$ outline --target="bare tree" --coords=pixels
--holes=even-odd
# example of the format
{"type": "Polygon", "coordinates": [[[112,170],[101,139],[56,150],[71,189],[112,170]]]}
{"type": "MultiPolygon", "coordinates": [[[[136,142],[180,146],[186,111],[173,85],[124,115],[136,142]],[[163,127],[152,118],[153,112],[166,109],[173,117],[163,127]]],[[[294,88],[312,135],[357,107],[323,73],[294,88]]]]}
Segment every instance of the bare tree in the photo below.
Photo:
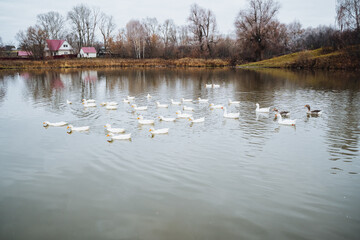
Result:
{"type": "Polygon", "coordinates": [[[20,47],[24,50],[31,54],[33,58],[38,59],[43,59],[44,55],[44,51],[46,40],[48,37],[47,32],[40,27],[39,25],[35,25],[34,27],[29,27],[25,32],[21,31],[19,33],[18,32],[16,37],[20,44],[20,47]]]}
{"type": "Polygon", "coordinates": [[[131,20],[127,23],[126,27],[126,31],[127,39],[135,55],[135,58],[144,58],[145,44],[144,46],[145,38],[144,40],[145,33],[143,25],[137,20],[131,20]]]}
{"type": "Polygon", "coordinates": [[[108,46],[108,42],[111,37],[112,32],[115,30],[116,26],[113,20],[113,16],[107,16],[106,14],[102,13],[100,19],[101,19],[100,22],[99,28],[101,33],[103,37],[103,42],[105,50],[107,50],[108,46]]]}
{"type": "Polygon", "coordinates": [[[168,19],[164,21],[164,22],[160,27],[161,38],[163,42],[164,46],[164,53],[165,57],[172,57],[174,49],[175,45],[176,47],[177,39],[177,33],[176,26],[173,20],[172,19],[168,19]]]}
{"type": "Polygon", "coordinates": [[[37,22],[42,28],[46,32],[50,39],[60,39],[64,37],[65,33],[64,27],[65,25],[65,18],[60,14],[58,12],[50,11],[50,12],[42,14],[37,15],[37,22]]]}
{"type": "Polygon", "coordinates": [[[78,47],[80,48],[83,46],[90,46],[94,44],[95,38],[95,32],[97,24],[99,13],[99,9],[95,8],[91,9],[87,6],[83,4],[81,4],[72,8],[72,9],[68,14],[68,19],[70,20],[77,35],[78,41],[78,47]]]}
{"type": "Polygon", "coordinates": [[[347,28],[351,30],[353,30],[360,31],[360,0],[337,0],[336,12],[337,14],[336,19],[340,27],[341,31],[347,28]]]}
{"type": "Polygon", "coordinates": [[[275,19],[277,13],[280,7],[278,3],[271,0],[249,0],[249,8],[245,10],[241,10],[235,20],[235,24],[238,40],[243,43],[248,42],[254,48],[256,60],[260,60],[263,59],[263,55],[265,50],[267,46],[267,42],[271,33],[273,24],[272,23],[275,19]]]}
{"type": "Polygon", "coordinates": [[[142,20],[142,24],[144,31],[145,36],[144,37],[146,47],[146,51],[144,51],[146,56],[151,58],[154,57],[158,57],[161,48],[161,44],[159,34],[159,26],[158,22],[156,18],[150,18],[148,17],[142,20]]]}
{"type": "Polygon", "coordinates": [[[302,34],[303,34],[305,30],[303,29],[301,24],[300,22],[295,20],[291,23],[287,25],[286,29],[287,33],[287,42],[286,44],[290,51],[293,52],[301,50],[301,46],[302,34]]]}
{"type": "Polygon", "coordinates": [[[114,38],[110,38],[109,41],[109,47],[112,53],[119,57],[129,57],[128,53],[126,49],[126,36],[125,29],[120,29],[114,38]]]}
{"type": "Polygon", "coordinates": [[[215,35],[217,27],[215,15],[210,10],[206,10],[200,7],[196,4],[192,4],[190,11],[190,14],[187,20],[190,22],[189,29],[193,34],[195,42],[197,42],[201,56],[206,49],[209,55],[212,56],[212,51],[211,46],[214,42],[215,35]]]}

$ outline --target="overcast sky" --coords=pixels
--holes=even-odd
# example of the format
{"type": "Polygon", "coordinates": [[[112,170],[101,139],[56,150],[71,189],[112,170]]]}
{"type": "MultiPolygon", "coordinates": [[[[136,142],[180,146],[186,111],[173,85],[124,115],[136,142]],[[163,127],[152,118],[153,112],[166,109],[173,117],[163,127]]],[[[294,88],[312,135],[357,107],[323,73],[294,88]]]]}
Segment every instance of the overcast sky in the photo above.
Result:
{"type": "MultiPolygon", "coordinates": [[[[44,13],[51,11],[57,11],[66,16],[67,12],[74,6],[81,3],[85,3],[90,6],[97,6],[102,11],[109,15],[113,15],[118,28],[123,28],[130,19],[140,19],[148,17],[156,17],[158,22],[162,22],[166,19],[170,18],[174,20],[177,25],[184,25],[189,14],[190,7],[194,2],[202,7],[210,9],[215,13],[220,33],[227,34],[234,31],[234,20],[239,10],[247,7],[247,0],[141,0],[81,0],[65,0],[57,1],[49,0],[45,1],[41,0],[0,0],[0,33],[3,43],[10,43],[17,44],[15,37],[16,33],[20,30],[24,30],[28,27],[35,24],[37,14],[44,13]]],[[[296,19],[305,27],[315,27],[319,25],[335,25],[335,6],[336,0],[279,0],[281,7],[277,18],[283,23],[289,23],[296,19]]]]}

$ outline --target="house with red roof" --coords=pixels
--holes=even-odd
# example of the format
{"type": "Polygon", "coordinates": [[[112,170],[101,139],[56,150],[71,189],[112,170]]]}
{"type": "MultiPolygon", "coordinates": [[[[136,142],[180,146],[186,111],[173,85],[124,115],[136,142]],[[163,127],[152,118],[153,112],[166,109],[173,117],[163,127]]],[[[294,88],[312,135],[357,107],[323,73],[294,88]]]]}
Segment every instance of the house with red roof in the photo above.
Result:
{"type": "Polygon", "coordinates": [[[17,56],[21,58],[28,58],[32,56],[32,52],[31,51],[27,52],[29,51],[21,51],[21,50],[17,52],[17,56]]]}
{"type": "Polygon", "coordinates": [[[44,48],[45,53],[45,57],[51,56],[66,55],[73,54],[74,52],[74,51],[70,44],[65,40],[46,40],[45,49],[44,48]]]}
{"type": "Polygon", "coordinates": [[[93,47],[82,47],[79,54],[79,57],[84,58],[95,58],[97,54],[96,49],[93,47]]]}

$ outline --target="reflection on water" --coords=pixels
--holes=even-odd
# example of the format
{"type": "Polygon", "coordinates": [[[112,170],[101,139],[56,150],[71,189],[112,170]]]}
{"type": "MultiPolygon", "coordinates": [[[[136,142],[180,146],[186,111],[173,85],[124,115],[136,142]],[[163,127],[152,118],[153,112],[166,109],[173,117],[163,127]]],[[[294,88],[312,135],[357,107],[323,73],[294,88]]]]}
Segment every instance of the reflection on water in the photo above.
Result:
{"type": "Polygon", "coordinates": [[[0,138],[0,239],[232,239],[357,239],[360,224],[359,191],[360,80],[357,73],[345,72],[319,72],[271,70],[177,69],[123,69],[119,70],[50,71],[28,72],[0,72],[0,124],[2,131],[0,138]],[[137,125],[136,114],[129,105],[121,102],[128,96],[135,96],[137,106],[148,106],[148,110],[142,113],[145,119],[155,119],[159,116],[174,117],[181,106],[170,105],[169,109],[157,109],[155,102],[170,103],[170,99],[199,98],[209,99],[209,103],[226,105],[230,113],[240,111],[240,119],[224,119],[222,109],[210,110],[208,104],[188,103],[194,109],[193,118],[205,117],[205,123],[192,124],[186,119],[170,122],[155,122],[155,128],[170,128],[169,134],[151,137],[148,126],[137,125]],[[291,112],[291,119],[297,119],[297,127],[279,126],[273,114],[255,114],[256,102],[262,107],[273,107],[291,112]],[[132,141],[116,141],[108,144],[104,127],[105,122],[124,129],[132,135],[132,141]],[[44,120],[52,122],[67,121],[76,126],[90,125],[90,132],[67,134],[65,128],[41,127],[44,120]],[[98,103],[105,101],[118,101],[118,110],[110,111],[102,107],[84,108],[81,99],[96,99],[98,103]],[[321,117],[307,116],[305,103],[324,112],[321,117]],[[221,84],[219,89],[206,89],[205,84],[221,84]],[[239,101],[240,105],[227,105],[229,99],[239,101]],[[73,101],[72,105],[65,104],[67,99],[73,101]],[[153,99],[145,98],[149,92],[153,99]]]}

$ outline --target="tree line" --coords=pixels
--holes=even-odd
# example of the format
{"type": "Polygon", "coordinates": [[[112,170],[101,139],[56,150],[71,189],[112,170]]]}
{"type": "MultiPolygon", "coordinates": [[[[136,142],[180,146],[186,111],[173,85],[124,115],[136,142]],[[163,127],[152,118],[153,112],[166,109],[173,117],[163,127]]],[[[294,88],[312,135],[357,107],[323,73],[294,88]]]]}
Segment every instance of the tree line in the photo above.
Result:
{"type": "Polygon", "coordinates": [[[249,0],[246,8],[240,10],[234,21],[235,35],[224,35],[219,33],[215,14],[210,10],[194,4],[190,7],[186,25],[176,25],[172,19],[168,19],[161,23],[155,18],[147,17],[140,20],[133,19],[128,22],[125,27],[118,29],[113,17],[101,12],[99,8],[88,6],[84,4],[76,5],[65,16],[53,11],[37,15],[37,23],[20,32],[16,35],[22,49],[33,53],[33,58],[43,58],[43,51],[46,39],[66,39],[77,53],[82,46],[93,46],[113,57],[142,59],[149,58],[159,58],[172,59],[188,57],[197,58],[215,58],[228,59],[234,63],[256,61],[303,50],[323,47],[338,49],[346,46],[360,43],[360,0],[337,0],[336,6],[336,20],[337,26],[325,26],[311,27],[304,29],[298,20],[288,24],[281,23],[277,18],[280,7],[279,3],[273,0],[249,0]]]}

